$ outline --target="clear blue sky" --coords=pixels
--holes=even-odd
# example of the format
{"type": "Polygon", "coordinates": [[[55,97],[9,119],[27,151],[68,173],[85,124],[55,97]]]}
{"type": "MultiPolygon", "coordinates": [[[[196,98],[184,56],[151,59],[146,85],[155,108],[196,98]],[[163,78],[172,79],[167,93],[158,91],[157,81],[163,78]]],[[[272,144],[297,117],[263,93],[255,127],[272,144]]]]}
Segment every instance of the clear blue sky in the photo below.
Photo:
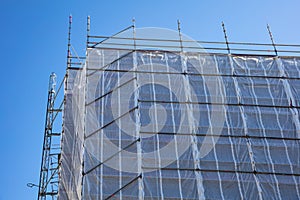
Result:
{"type": "Polygon", "coordinates": [[[256,0],[248,1],[234,0],[220,1],[212,0],[208,1],[200,0],[183,1],[167,0],[135,1],[131,0],[123,1],[109,0],[105,1],[97,0],[74,1],[70,0],[35,0],[0,0],[0,19],[1,25],[0,38],[1,72],[0,84],[1,88],[0,99],[0,125],[1,129],[0,152],[0,200],[7,200],[36,199],[37,190],[25,187],[27,182],[38,183],[43,137],[45,110],[47,97],[48,77],[51,72],[56,71],[60,81],[65,72],[66,62],[68,15],[73,14],[73,45],[79,53],[84,54],[86,22],[86,16],[90,15],[92,19],[91,28],[91,34],[108,35],[114,33],[131,24],[131,19],[135,16],[137,27],[162,27],[176,29],[176,20],[181,19],[183,32],[195,39],[204,40],[223,41],[223,35],[221,27],[221,21],[225,21],[230,41],[259,42],[269,42],[266,26],[267,21],[270,24],[276,41],[279,42],[300,44],[300,0],[281,1],[277,0],[256,0]]]}

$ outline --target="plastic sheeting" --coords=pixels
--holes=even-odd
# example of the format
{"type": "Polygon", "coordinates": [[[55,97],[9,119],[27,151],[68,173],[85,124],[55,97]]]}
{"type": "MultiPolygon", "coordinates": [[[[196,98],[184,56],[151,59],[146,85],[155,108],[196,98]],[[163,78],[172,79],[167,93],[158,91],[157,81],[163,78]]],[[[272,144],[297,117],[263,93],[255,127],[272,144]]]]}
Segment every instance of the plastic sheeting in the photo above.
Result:
{"type": "Polygon", "coordinates": [[[60,174],[59,188],[58,199],[81,199],[81,187],[82,178],[81,173],[83,145],[83,139],[82,118],[79,112],[79,107],[72,106],[72,102],[75,101],[75,98],[79,99],[84,97],[79,96],[74,87],[74,82],[76,78],[77,71],[72,70],[68,70],[67,74],[67,78],[65,82],[65,93],[63,119],[63,129],[61,143],[61,158],[59,176],[60,174]]]}
{"type": "Polygon", "coordinates": [[[300,148],[299,144],[300,132],[299,114],[300,110],[300,60],[296,58],[286,58],[255,56],[240,56],[192,53],[176,53],[160,51],[137,51],[88,49],[86,64],[82,70],[68,70],[68,77],[66,81],[63,136],[60,175],[59,199],[300,199],[300,148]]]}

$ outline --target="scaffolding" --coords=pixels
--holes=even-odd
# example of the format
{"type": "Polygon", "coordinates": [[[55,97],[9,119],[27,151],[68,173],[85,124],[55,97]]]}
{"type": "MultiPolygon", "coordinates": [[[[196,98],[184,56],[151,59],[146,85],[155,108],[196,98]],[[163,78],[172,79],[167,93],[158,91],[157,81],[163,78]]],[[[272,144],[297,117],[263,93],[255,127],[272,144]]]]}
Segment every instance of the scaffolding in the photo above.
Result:
{"type": "MultiPolygon", "coordinates": [[[[72,20],[69,21],[69,33],[67,70],[64,82],[63,128],[61,138],[61,150],[59,160],[59,187],[55,197],[59,199],[285,199],[299,199],[300,169],[300,120],[299,116],[300,108],[300,45],[276,44],[268,24],[267,28],[271,44],[230,42],[223,22],[224,42],[195,41],[182,34],[179,20],[177,32],[170,32],[166,30],[136,29],[134,20],[132,25],[112,36],[90,36],[90,17],[87,18],[87,30],[86,55],[79,57],[70,42],[72,20]]],[[[47,195],[45,183],[49,183],[47,173],[41,170],[41,175],[39,196],[47,195]]],[[[43,156],[42,169],[49,169],[47,158],[51,154],[43,147],[43,156]]],[[[46,133],[44,147],[50,139],[46,133]]],[[[52,117],[47,112],[47,119],[52,117]]],[[[50,105],[52,93],[50,88],[50,105]]]]}
{"type": "Polygon", "coordinates": [[[49,195],[53,200],[58,193],[58,175],[60,155],[60,145],[59,138],[61,134],[60,132],[54,132],[54,127],[53,129],[55,119],[62,110],[61,108],[62,104],[57,110],[55,107],[55,101],[57,97],[56,88],[56,76],[54,72],[50,76],[49,80],[48,97],[46,113],[46,117],[44,137],[42,156],[41,168],[40,173],[40,179],[38,187],[38,200],[46,200],[49,195]]]}

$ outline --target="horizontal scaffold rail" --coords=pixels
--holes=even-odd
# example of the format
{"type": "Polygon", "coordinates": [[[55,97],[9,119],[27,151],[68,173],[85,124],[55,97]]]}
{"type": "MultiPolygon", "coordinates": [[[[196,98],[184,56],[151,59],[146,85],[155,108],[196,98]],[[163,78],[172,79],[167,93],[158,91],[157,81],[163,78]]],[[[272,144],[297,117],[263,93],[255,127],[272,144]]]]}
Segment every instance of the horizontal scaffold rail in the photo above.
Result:
{"type": "Polygon", "coordinates": [[[87,48],[116,49],[124,50],[145,49],[154,49],[152,48],[163,49],[172,51],[175,49],[180,49],[182,44],[185,51],[198,51],[205,50],[211,53],[227,53],[228,49],[227,45],[229,46],[230,54],[243,54],[258,55],[277,56],[277,52],[283,55],[291,54],[300,56],[300,44],[288,44],[280,43],[276,44],[266,43],[244,42],[227,42],[211,41],[197,40],[195,41],[191,40],[169,39],[147,38],[119,37],[121,36],[88,36],[87,48]],[[193,45],[197,42],[197,46],[193,45]],[[274,46],[276,47],[276,52],[275,51],[274,46]],[[161,44],[157,44],[158,41],[161,44]]]}

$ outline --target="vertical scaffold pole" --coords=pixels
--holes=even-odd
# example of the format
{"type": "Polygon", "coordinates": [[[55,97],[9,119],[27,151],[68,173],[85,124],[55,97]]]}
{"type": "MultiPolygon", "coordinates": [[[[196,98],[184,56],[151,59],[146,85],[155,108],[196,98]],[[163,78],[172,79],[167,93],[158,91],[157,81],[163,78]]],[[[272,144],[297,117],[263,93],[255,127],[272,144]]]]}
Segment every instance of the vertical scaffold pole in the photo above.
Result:
{"type": "Polygon", "coordinates": [[[72,21],[72,15],[69,16],[69,20],[68,35],[68,41],[67,56],[67,68],[69,68],[71,64],[71,37],[72,21]]]}
{"type": "Polygon", "coordinates": [[[134,103],[137,108],[135,112],[136,130],[137,148],[138,170],[138,176],[134,179],[133,180],[137,179],[138,183],[138,192],[139,200],[143,200],[144,198],[144,190],[143,179],[142,160],[142,149],[140,135],[140,131],[141,123],[140,125],[139,98],[139,94],[138,87],[139,89],[138,74],[136,73],[137,69],[137,61],[136,42],[136,29],[135,20],[133,17],[132,21],[133,35],[134,48],[133,53],[133,71],[135,71],[135,75],[136,79],[134,80],[135,82],[134,90],[135,92],[134,99],[134,103]]]}
{"type": "Polygon", "coordinates": [[[229,49],[229,44],[227,34],[224,22],[222,22],[222,26],[225,40],[228,53],[229,54],[231,54],[230,47],[229,49]]]}
{"type": "Polygon", "coordinates": [[[135,51],[136,49],[136,31],[135,18],[133,18],[132,21],[133,35],[134,49],[135,51]]]}
{"type": "Polygon", "coordinates": [[[177,20],[177,27],[179,35],[180,43],[180,49],[182,53],[183,51],[182,36],[181,31],[181,25],[180,20],[177,20]]]}
{"type": "Polygon", "coordinates": [[[90,47],[89,46],[90,31],[90,16],[88,16],[87,19],[87,35],[86,48],[90,47]]]}
{"type": "Polygon", "coordinates": [[[274,51],[276,55],[277,57],[278,55],[278,54],[274,40],[272,33],[270,29],[270,27],[268,23],[267,25],[267,29],[272,43],[273,49],[274,47],[274,51]]]}

